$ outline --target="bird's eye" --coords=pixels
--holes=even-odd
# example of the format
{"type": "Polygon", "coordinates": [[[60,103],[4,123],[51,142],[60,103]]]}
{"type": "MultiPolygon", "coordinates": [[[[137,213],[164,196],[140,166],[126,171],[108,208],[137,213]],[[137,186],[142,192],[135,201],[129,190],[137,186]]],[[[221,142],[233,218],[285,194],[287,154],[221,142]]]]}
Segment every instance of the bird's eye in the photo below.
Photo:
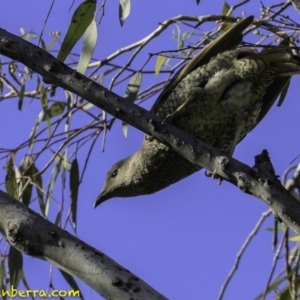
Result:
{"type": "Polygon", "coordinates": [[[113,171],[111,175],[112,178],[115,178],[116,177],[118,173],[118,169],[117,169],[113,171]]]}

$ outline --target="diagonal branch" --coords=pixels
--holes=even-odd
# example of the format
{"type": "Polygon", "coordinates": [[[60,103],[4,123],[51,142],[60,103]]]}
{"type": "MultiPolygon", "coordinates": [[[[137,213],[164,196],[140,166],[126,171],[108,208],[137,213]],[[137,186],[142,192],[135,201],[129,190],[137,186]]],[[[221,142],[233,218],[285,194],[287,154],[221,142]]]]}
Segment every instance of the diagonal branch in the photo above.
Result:
{"type": "Polygon", "coordinates": [[[177,152],[195,164],[215,172],[226,180],[237,186],[243,191],[256,197],[264,201],[272,210],[276,216],[289,226],[300,234],[300,204],[295,198],[291,196],[276,178],[266,178],[266,175],[253,169],[216,149],[190,136],[181,130],[167,123],[162,124],[162,120],[157,116],[136,105],[123,100],[123,98],[119,96],[81,74],[75,71],[59,61],[50,54],[42,49],[0,28],[0,53],[24,64],[42,76],[45,82],[59,86],[72,92],[78,95],[114,116],[124,121],[146,133],[151,135],[161,142],[171,147],[177,152]]]}
{"type": "Polygon", "coordinates": [[[166,298],[160,294],[142,280],[104,254],[73,236],[66,231],[50,222],[4,192],[0,191],[0,232],[8,241],[12,245],[21,252],[35,257],[44,259],[70,274],[77,277],[87,284],[91,287],[106,299],[118,299],[122,300],[137,299],[150,299],[165,300],[166,298]]]}

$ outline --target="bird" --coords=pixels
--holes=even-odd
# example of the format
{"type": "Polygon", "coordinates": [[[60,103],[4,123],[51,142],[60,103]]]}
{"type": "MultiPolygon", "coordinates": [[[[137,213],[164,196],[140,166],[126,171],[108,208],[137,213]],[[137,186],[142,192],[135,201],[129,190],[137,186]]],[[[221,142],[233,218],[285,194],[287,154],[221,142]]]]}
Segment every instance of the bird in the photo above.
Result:
{"type": "MultiPolygon", "coordinates": [[[[238,47],[243,38],[243,31],[252,24],[254,17],[250,16],[243,19],[206,46],[171,79],[159,96],[150,111],[193,136],[228,154],[232,155],[236,146],[265,116],[277,98],[288,85],[291,77],[296,74],[300,74],[300,60],[288,46],[279,46],[258,51],[253,47],[238,47]]],[[[161,190],[202,169],[178,154],[169,147],[146,135],[139,150],[128,157],[114,164],[107,173],[104,185],[99,195],[94,202],[94,208],[109,199],[117,197],[130,197],[151,194],[161,190]]]]}

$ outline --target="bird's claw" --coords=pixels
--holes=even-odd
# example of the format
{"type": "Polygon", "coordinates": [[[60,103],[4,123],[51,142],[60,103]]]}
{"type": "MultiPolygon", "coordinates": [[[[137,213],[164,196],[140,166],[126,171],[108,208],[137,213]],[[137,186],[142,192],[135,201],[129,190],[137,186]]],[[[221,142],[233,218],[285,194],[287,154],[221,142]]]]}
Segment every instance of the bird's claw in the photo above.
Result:
{"type": "Polygon", "coordinates": [[[218,174],[217,174],[215,169],[213,172],[211,172],[207,170],[205,170],[205,176],[210,177],[214,179],[216,179],[220,178],[218,174]]]}
{"type": "Polygon", "coordinates": [[[154,139],[153,135],[145,135],[145,140],[149,141],[150,142],[154,139]]]}
{"type": "Polygon", "coordinates": [[[207,170],[205,172],[205,176],[209,177],[213,179],[218,179],[218,185],[221,185],[223,180],[223,178],[219,176],[216,172],[217,171],[216,169],[212,172],[211,172],[207,170]]]}
{"type": "Polygon", "coordinates": [[[219,176],[218,182],[217,185],[221,185],[223,181],[223,178],[219,176]]]}

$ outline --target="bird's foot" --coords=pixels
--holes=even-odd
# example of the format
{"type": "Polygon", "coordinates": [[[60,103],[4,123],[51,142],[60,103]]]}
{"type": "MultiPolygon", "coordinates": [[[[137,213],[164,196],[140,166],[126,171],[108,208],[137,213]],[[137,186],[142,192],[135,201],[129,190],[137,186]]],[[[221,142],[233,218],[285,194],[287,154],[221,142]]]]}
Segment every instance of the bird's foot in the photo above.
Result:
{"type": "Polygon", "coordinates": [[[213,172],[206,170],[205,171],[205,175],[206,177],[210,177],[214,179],[219,179],[220,177],[216,172],[216,170],[213,171],[213,172]]]}
{"type": "Polygon", "coordinates": [[[154,140],[154,139],[153,135],[145,135],[145,140],[149,141],[150,142],[154,140]]]}
{"type": "Polygon", "coordinates": [[[221,177],[219,177],[218,182],[218,183],[216,184],[221,185],[223,181],[223,178],[221,177]]]}
{"type": "Polygon", "coordinates": [[[211,172],[207,170],[205,172],[205,176],[209,177],[213,179],[218,179],[218,183],[216,184],[221,185],[223,181],[223,178],[216,173],[217,170],[213,170],[215,171],[211,172]]]}

